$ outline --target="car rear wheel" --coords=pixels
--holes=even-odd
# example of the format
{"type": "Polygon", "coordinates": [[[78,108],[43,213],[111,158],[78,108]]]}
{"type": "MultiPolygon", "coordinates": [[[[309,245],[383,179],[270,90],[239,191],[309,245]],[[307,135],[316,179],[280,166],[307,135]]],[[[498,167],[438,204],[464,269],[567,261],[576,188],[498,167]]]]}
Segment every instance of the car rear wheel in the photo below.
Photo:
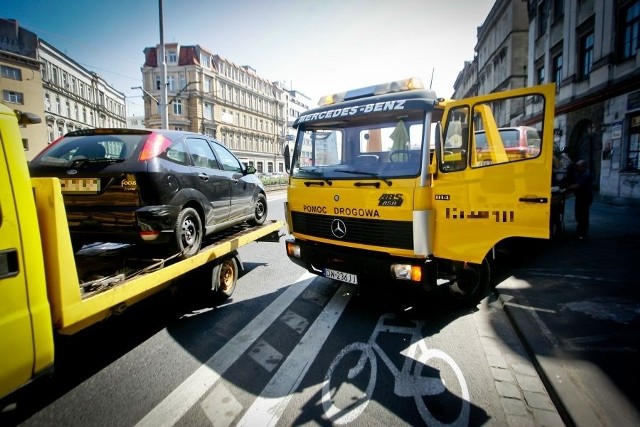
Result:
{"type": "Polygon", "coordinates": [[[200,217],[195,209],[191,208],[185,208],[178,215],[174,232],[174,247],[177,252],[181,252],[181,258],[185,259],[191,257],[199,252],[203,237],[203,229],[200,217]]]}
{"type": "Polygon", "coordinates": [[[248,222],[252,225],[261,225],[265,222],[267,215],[267,201],[266,197],[263,193],[259,193],[256,205],[254,212],[254,217],[248,222]]]}

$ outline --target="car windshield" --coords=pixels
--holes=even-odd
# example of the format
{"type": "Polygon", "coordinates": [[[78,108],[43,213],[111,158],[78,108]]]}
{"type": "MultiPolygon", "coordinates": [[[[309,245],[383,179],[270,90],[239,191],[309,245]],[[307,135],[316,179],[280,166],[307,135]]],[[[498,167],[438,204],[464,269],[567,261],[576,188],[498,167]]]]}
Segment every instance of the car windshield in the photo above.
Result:
{"type": "Polygon", "coordinates": [[[147,139],[148,134],[135,134],[129,135],[125,134],[113,135],[107,134],[103,135],[66,136],[43,151],[34,161],[45,165],[56,165],[67,166],[79,161],[92,162],[104,162],[123,161],[132,155],[140,143],[147,139]]]}
{"type": "Polygon", "coordinates": [[[298,133],[293,161],[292,176],[297,178],[318,179],[390,178],[415,177],[420,173],[421,167],[424,120],[424,112],[415,111],[412,115],[405,111],[402,116],[388,117],[383,121],[369,122],[353,120],[334,124],[324,123],[309,125],[302,125],[298,133]]]}

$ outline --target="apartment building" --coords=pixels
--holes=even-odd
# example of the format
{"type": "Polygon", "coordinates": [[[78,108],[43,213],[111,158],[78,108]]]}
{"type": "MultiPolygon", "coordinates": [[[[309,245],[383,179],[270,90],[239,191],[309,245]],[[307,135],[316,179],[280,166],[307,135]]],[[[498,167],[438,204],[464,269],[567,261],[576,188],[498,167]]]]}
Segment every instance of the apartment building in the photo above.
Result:
{"type": "Polygon", "coordinates": [[[282,155],[287,132],[286,119],[287,92],[278,85],[262,77],[250,66],[237,64],[198,45],[182,46],[177,43],[165,43],[165,62],[159,61],[160,45],[144,48],[145,62],[141,69],[142,73],[146,127],[157,128],[162,127],[162,67],[166,67],[168,128],[198,132],[212,136],[229,148],[246,164],[255,166],[259,173],[271,173],[283,170],[284,166],[282,155]]]}
{"type": "Polygon", "coordinates": [[[97,74],[86,69],[50,44],[39,38],[39,58],[41,62],[42,89],[44,101],[44,119],[47,129],[47,142],[51,142],[70,131],[88,128],[125,128],[127,123],[126,119],[125,100],[124,94],[113,88],[97,74]]]}
{"type": "MultiPolygon", "coordinates": [[[[36,34],[20,27],[16,21],[0,19],[0,89],[2,93],[2,103],[14,110],[19,110],[33,113],[42,118],[44,117],[44,103],[40,70],[40,62],[38,56],[38,38],[36,34]]],[[[29,160],[47,144],[46,124],[42,123],[20,128],[24,149],[29,160]]]]}
{"type": "Polygon", "coordinates": [[[640,113],[640,58],[638,54],[638,44],[640,29],[640,0],[529,0],[529,84],[555,82],[557,86],[555,130],[556,143],[567,151],[574,160],[582,158],[588,161],[601,197],[640,200],[640,113]],[[595,138],[585,138],[592,124],[596,130],[595,138]]]}
{"type": "MultiPolygon", "coordinates": [[[[290,150],[293,150],[296,134],[296,129],[292,126],[301,114],[310,109],[311,99],[299,91],[293,90],[288,90],[288,104],[287,133],[286,140],[290,147],[290,150]]],[[[311,157],[311,141],[307,136],[306,139],[303,143],[302,150],[308,152],[308,157],[311,157]]]]}
{"type": "MultiPolygon", "coordinates": [[[[475,58],[465,64],[455,83],[455,98],[501,90],[498,84],[503,79],[495,78],[501,52],[507,55],[505,61],[511,68],[512,81],[516,82],[521,58],[525,57],[526,86],[548,83],[556,83],[556,116],[554,126],[554,143],[557,149],[564,150],[573,160],[586,159],[596,179],[596,186],[600,197],[635,203],[640,201],[640,59],[638,53],[638,41],[640,33],[640,0],[527,0],[525,12],[520,12],[523,0],[497,0],[479,31],[475,58]],[[521,38],[505,51],[499,40],[510,28],[503,25],[509,19],[495,19],[502,11],[512,9],[514,15],[528,17],[526,46],[521,46],[521,38]],[[493,65],[493,83],[488,72],[482,79],[483,64],[493,65]],[[595,135],[588,137],[589,128],[595,128],[595,135]],[[493,34],[488,39],[482,34],[493,34]]],[[[526,114],[534,116],[541,106],[531,105],[526,114]]]]}
{"type": "Polygon", "coordinates": [[[0,66],[1,70],[0,85],[3,97],[2,102],[14,109],[32,112],[41,117],[42,123],[21,128],[26,157],[29,161],[48,144],[68,132],[77,129],[100,127],[111,127],[122,128],[126,126],[125,100],[124,94],[114,89],[97,74],[86,69],[32,32],[20,27],[15,20],[0,19],[0,66]]]}

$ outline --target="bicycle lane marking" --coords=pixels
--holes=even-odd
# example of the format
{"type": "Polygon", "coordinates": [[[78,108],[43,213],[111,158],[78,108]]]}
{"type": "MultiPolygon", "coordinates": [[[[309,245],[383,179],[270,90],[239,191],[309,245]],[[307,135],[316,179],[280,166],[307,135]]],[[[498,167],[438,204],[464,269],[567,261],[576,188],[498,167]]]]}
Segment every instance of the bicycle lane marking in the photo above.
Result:
{"type": "Polygon", "coordinates": [[[325,308],[312,325],[274,375],[258,397],[239,422],[237,426],[273,426],[277,423],[284,412],[295,391],[300,384],[328,336],[346,307],[353,294],[356,285],[344,283],[336,292],[325,308]]]}
{"type": "Polygon", "coordinates": [[[200,398],[206,394],[225,372],[263,333],[308,286],[317,276],[307,272],[302,275],[294,284],[290,286],[272,303],[266,308],[216,353],[135,425],[142,427],[173,426],[200,398]]]}

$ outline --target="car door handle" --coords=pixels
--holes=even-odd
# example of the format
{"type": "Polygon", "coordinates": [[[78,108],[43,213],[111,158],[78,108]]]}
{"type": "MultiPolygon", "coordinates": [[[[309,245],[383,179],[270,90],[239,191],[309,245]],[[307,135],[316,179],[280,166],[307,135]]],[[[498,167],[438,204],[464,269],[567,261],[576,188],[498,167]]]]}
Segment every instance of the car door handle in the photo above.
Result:
{"type": "Polygon", "coordinates": [[[198,174],[199,178],[205,181],[208,181],[209,178],[207,174],[203,173],[198,174]]]}
{"type": "Polygon", "coordinates": [[[548,198],[544,197],[538,197],[532,196],[534,197],[523,197],[519,198],[520,203],[521,202],[530,203],[537,203],[544,204],[548,203],[548,198]]]}

